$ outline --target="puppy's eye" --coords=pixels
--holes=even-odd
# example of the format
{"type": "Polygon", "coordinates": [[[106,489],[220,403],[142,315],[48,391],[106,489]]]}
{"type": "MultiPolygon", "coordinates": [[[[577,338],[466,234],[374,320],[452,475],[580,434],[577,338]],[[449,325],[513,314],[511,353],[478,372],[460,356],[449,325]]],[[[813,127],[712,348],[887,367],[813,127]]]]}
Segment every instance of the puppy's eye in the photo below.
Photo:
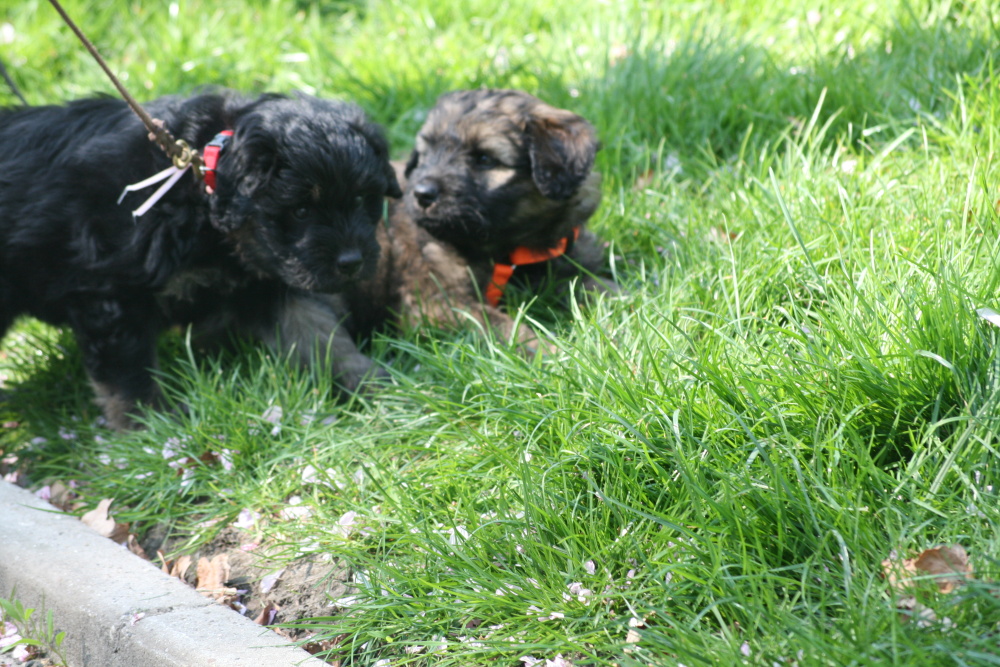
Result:
{"type": "Polygon", "coordinates": [[[499,166],[500,162],[492,156],[484,152],[476,152],[472,157],[473,163],[477,168],[484,169],[491,169],[499,166]]]}
{"type": "Polygon", "coordinates": [[[363,206],[365,202],[365,198],[360,195],[354,197],[353,204],[354,208],[359,208],[363,206]]]}
{"type": "Polygon", "coordinates": [[[300,221],[304,220],[308,217],[309,213],[309,209],[305,207],[300,207],[293,210],[293,215],[295,219],[300,221]]]}

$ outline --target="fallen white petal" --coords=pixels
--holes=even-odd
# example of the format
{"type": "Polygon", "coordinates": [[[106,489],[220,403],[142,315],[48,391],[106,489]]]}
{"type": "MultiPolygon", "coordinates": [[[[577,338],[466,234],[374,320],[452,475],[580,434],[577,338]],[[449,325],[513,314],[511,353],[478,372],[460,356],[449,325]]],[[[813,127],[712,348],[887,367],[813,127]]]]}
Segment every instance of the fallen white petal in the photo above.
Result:
{"type": "Polygon", "coordinates": [[[232,525],[241,529],[248,529],[254,526],[261,516],[258,512],[247,509],[240,510],[237,520],[232,525]]]}
{"type": "Polygon", "coordinates": [[[261,580],[260,585],[261,593],[267,593],[273,589],[284,572],[286,568],[283,568],[264,576],[261,580]]]}
{"type": "Polygon", "coordinates": [[[262,415],[263,420],[272,424],[278,424],[281,422],[283,415],[283,410],[281,406],[273,405],[268,408],[262,415]]]}

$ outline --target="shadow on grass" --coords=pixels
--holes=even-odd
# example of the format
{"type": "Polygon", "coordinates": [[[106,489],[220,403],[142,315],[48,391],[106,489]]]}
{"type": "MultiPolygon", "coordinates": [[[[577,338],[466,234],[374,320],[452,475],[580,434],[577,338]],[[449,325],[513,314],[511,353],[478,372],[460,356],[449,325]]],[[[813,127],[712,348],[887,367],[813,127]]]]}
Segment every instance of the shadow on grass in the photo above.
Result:
{"type": "Polygon", "coordinates": [[[603,163],[616,159],[641,168],[660,152],[677,156],[687,167],[690,160],[714,163],[736,159],[749,133],[751,148],[778,144],[790,126],[801,129],[826,93],[817,125],[832,120],[827,143],[846,136],[857,143],[863,139],[861,131],[879,124],[897,125],[903,132],[920,113],[942,116],[954,104],[949,92],[959,87],[962,75],[982,76],[1000,53],[996,28],[985,23],[984,15],[973,9],[959,7],[945,16],[916,16],[912,11],[886,20],[885,37],[855,50],[848,39],[827,51],[795,63],[754,39],[704,26],[675,41],[662,36],[637,35],[632,46],[617,57],[610,55],[605,72],[568,88],[565,80],[541,78],[540,94],[550,102],[576,110],[595,123],[606,146],[603,163]]]}
{"type": "Polygon", "coordinates": [[[39,460],[58,461],[87,443],[79,438],[77,431],[80,427],[89,429],[100,416],[84,374],[80,355],[72,334],[24,319],[9,333],[3,349],[4,372],[15,377],[6,379],[0,398],[0,419],[4,420],[0,433],[0,455],[16,455],[18,463],[31,467],[39,460]]]}

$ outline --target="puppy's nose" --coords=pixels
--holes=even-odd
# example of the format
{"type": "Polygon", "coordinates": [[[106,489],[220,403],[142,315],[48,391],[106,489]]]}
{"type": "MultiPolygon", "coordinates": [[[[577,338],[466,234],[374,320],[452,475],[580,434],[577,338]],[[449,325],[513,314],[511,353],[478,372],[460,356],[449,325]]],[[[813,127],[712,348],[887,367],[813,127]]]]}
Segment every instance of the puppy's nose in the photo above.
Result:
{"type": "Polygon", "coordinates": [[[420,181],[414,187],[414,195],[419,205],[425,209],[431,206],[437,199],[440,193],[439,186],[434,181],[420,181]]]}
{"type": "Polygon", "coordinates": [[[356,249],[352,249],[343,252],[336,258],[336,265],[339,273],[345,277],[352,278],[358,275],[363,265],[363,258],[360,251],[356,249]]]}

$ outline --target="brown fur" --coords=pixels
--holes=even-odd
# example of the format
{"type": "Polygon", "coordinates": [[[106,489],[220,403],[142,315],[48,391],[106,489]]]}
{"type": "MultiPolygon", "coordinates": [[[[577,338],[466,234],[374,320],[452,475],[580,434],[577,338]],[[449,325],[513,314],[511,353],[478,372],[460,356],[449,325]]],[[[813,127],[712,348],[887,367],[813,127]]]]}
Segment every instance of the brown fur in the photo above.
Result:
{"type": "Polygon", "coordinates": [[[362,338],[389,322],[407,329],[424,325],[453,328],[472,323],[534,351],[538,337],[525,323],[518,324],[500,307],[491,306],[482,300],[496,262],[504,262],[515,247],[549,248],[580,227],[580,234],[565,256],[542,264],[517,268],[514,278],[537,288],[548,280],[566,281],[577,276],[586,291],[617,292],[614,282],[597,277],[606,266],[602,244],[584,226],[600,202],[600,174],[591,171],[598,144],[592,125],[577,114],[552,107],[524,92],[504,90],[477,90],[448,93],[439,100],[418,135],[414,152],[406,164],[394,163],[400,183],[404,185],[404,198],[391,204],[389,225],[378,233],[382,251],[375,276],[342,296],[349,327],[362,338]]]}

